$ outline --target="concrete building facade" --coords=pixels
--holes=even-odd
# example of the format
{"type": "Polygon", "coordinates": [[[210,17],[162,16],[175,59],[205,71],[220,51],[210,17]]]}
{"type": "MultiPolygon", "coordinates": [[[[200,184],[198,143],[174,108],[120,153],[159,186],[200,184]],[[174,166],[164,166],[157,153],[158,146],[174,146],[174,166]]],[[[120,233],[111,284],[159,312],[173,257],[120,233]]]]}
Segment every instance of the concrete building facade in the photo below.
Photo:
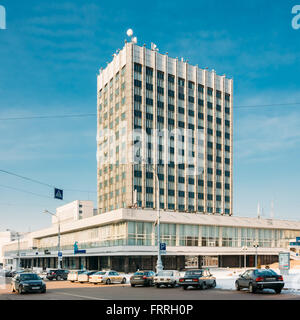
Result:
{"type": "Polygon", "coordinates": [[[157,171],[159,180],[160,206],[163,210],[233,215],[233,186],[232,182],[233,170],[233,144],[232,140],[233,130],[233,81],[223,76],[219,76],[214,72],[191,65],[186,61],[181,61],[130,42],[121,51],[117,53],[105,69],[101,69],[98,78],[98,205],[100,214],[120,208],[138,207],[143,208],[157,208],[155,197],[157,186],[153,171],[157,171]]]}

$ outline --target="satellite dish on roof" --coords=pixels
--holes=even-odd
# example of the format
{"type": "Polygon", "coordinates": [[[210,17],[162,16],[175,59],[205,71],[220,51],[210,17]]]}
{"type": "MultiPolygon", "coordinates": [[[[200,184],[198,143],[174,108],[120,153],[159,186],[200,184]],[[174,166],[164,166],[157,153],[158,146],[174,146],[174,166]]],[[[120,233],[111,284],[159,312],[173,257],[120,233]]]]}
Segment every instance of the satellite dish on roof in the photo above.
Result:
{"type": "Polygon", "coordinates": [[[133,30],[132,29],[128,29],[127,32],[127,36],[132,37],[133,35],[133,30]]]}

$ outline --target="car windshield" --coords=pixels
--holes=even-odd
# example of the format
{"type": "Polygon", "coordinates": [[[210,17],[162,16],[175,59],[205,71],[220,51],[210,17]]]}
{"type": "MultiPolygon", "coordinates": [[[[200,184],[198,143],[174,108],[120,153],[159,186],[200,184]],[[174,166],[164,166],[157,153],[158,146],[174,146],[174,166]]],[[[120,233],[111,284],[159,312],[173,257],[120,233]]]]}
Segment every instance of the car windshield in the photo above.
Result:
{"type": "Polygon", "coordinates": [[[195,276],[193,275],[197,276],[201,276],[203,273],[203,271],[201,270],[190,270],[192,271],[187,271],[186,274],[188,276],[195,276]]]}
{"type": "Polygon", "coordinates": [[[37,280],[40,280],[40,277],[36,274],[21,274],[20,277],[21,281],[37,280]]]}
{"type": "Polygon", "coordinates": [[[107,272],[100,271],[94,274],[99,275],[105,275],[106,273],[107,272]]]}
{"type": "Polygon", "coordinates": [[[138,272],[134,273],[134,275],[144,275],[146,273],[142,272],[138,272]]]}
{"type": "Polygon", "coordinates": [[[171,271],[160,271],[160,273],[159,271],[157,275],[160,276],[173,276],[173,272],[171,271]]]}

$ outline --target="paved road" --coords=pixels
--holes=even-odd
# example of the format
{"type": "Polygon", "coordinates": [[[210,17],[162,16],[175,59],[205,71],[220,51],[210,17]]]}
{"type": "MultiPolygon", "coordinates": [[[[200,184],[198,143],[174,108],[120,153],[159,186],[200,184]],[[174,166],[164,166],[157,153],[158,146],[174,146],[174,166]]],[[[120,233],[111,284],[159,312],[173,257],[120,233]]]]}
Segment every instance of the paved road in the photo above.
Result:
{"type": "Polygon", "coordinates": [[[191,300],[259,300],[300,300],[300,295],[289,294],[284,292],[279,295],[274,294],[271,290],[262,293],[252,294],[246,291],[238,292],[234,291],[214,289],[204,290],[198,290],[192,289],[184,291],[180,288],[160,288],[150,287],[152,288],[137,287],[133,288],[128,285],[100,285],[73,283],[65,281],[46,281],[47,285],[47,293],[43,294],[36,293],[34,294],[26,294],[20,295],[16,293],[12,293],[10,289],[10,285],[7,285],[5,289],[0,290],[0,300],[191,300]]]}

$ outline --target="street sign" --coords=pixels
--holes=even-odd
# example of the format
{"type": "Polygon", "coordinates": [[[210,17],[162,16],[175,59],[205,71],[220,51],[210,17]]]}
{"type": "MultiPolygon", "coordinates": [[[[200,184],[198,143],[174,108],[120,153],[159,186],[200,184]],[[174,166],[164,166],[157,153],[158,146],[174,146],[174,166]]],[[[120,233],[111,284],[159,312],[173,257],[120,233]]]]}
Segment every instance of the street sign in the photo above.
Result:
{"type": "Polygon", "coordinates": [[[166,253],[166,243],[160,243],[160,253],[163,255],[167,254],[166,253]]]}
{"type": "Polygon", "coordinates": [[[54,191],[54,198],[56,199],[63,200],[63,190],[55,188],[54,191]]]}
{"type": "Polygon", "coordinates": [[[62,252],[58,252],[58,257],[62,257],[62,252]]]}

